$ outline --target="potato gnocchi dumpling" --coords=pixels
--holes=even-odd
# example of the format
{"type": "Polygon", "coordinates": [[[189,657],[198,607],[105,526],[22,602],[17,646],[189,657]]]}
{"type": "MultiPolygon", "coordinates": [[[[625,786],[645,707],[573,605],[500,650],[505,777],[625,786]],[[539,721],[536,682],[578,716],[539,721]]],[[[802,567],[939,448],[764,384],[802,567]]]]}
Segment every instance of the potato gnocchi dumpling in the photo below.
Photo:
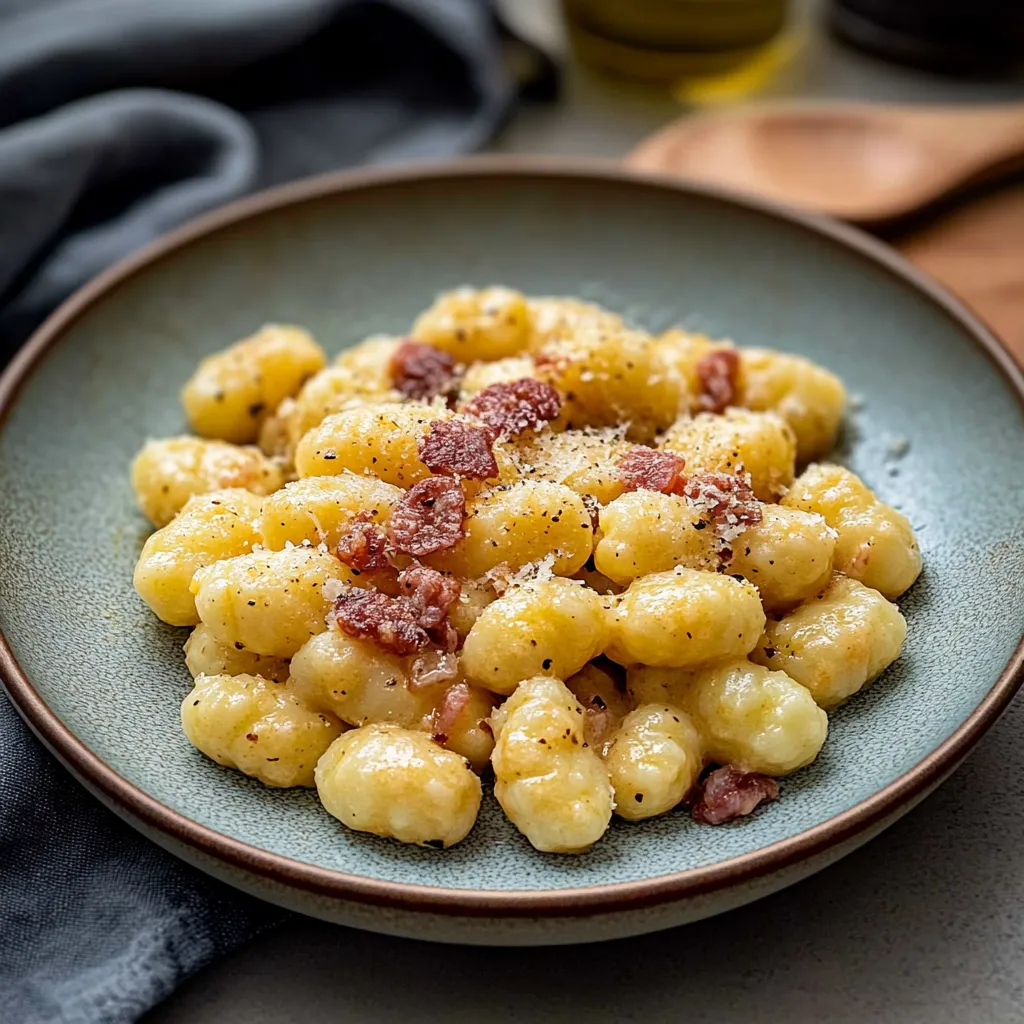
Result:
{"type": "Polygon", "coordinates": [[[290,667],[287,659],[264,656],[245,649],[240,649],[233,644],[225,644],[215,638],[207,626],[200,624],[194,628],[183,647],[187,667],[194,678],[201,675],[214,676],[258,675],[267,680],[283,683],[289,680],[290,667]]]}
{"type": "Polygon", "coordinates": [[[627,584],[638,578],[671,570],[677,566],[711,570],[718,565],[713,532],[708,530],[698,511],[678,496],[649,490],[637,490],[621,495],[601,510],[599,523],[600,535],[594,550],[594,563],[597,570],[618,584],[627,584]]]}
{"type": "Polygon", "coordinates": [[[585,744],[582,709],[562,681],[543,675],[521,682],[513,694],[491,716],[496,744],[491,758],[495,774],[495,795],[506,814],[536,849],[544,852],[577,853],[586,850],[606,832],[615,802],[607,770],[597,752],[585,744]]]}
{"type": "Polygon", "coordinates": [[[385,380],[365,380],[356,375],[346,365],[334,365],[321,370],[308,380],[294,399],[281,411],[287,443],[293,450],[307,432],[322,423],[327,417],[351,408],[396,402],[400,397],[385,380]]]}
{"type": "Polygon", "coordinates": [[[907,518],[895,509],[879,500],[855,474],[837,465],[822,464],[811,466],[802,474],[782,501],[786,506],[820,514],[837,533],[833,568],[892,599],[901,595],[914,583],[922,568],[922,557],[916,537],[907,518]]]}
{"type": "Polygon", "coordinates": [[[305,478],[291,482],[263,500],[260,516],[260,530],[266,547],[276,550],[284,548],[288,543],[299,545],[307,541],[314,546],[324,543],[333,550],[342,536],[359,515],[381,526],[387,522],[393,509],[406,493],[402,489],[374,478],[345,473],[337,476],[305,478]]]}
{"type": "Polygon", "coordinates": [[[168,524],[192,497],[224,489],[244,489],[259,495],[268,495],[283,484],[282,470],[257,449],[190,437],[177,437],[147,442],[133,461],[131,472],[132,484],[139,507],[157,529],[168,524]]]}
{"type": "Polygon", "coordinates": [[[313,786],[316,762],[341,732],[341,725],[333,716],[315,711],[292,693],[287,685],[254,675],[201,675],[196,678],[194,688],[182,702],[181,719],[185,735],[194,746],[219,764],[235,768],[273,787],[313,786]]]}
{"type": "Polygon", "coordinates": [[[190,425],[200,436],[242,444],[256,442],[265,419],[272,415],[283,400],[296,394],[306,380],[322,369],[326,361],[323,351],[308,333],[297,327],[268,324],[250,337],[204,359],[183,389],[181,397],[190,425]]]}
{"type": "Polygon", "coordinates": [[[448,614],[450,622],[455,629],[460,641],[464,642],[473,626],[486,607],[498,597],[492,583],[485,580],[462,580],[459,594],[454,603],[450,606],[448,614]]]}
{"type": "Polygon", "coordinates": [[[847,470],[823,462],[841,427],[846,391],[833,373],[793,354],[745,348],[676,326],[654,336],[622,315],[576,297],[534,297],[494,284],[443,292],[403,336],[373,335],[329,359],[301,328],[270,326],[203,361],[181,394],[195,436],[148,442],[130,468],[138,505],[155,526],[136,563],[134,586],[159,618],[193,632],[181,641],[195,689],[181,706],[184,733],[206,755],[274,786],[315,785],[325,809],[353,830],[442,849],[462,840],[474,825],[482,798],[480,777],[493,769],[495,798],[510,820],[541,853],[583,853],[603,836],[613,816],[636,822],[685,805],[698,828],[737,818],[780,793],[774,780],[812,762],[825,742],[831,713],[899,657],[908,627],[893,603],[921,571],[921,552],[908,521],[847,470]]]}
{"type": "Polygon", "coordinates": [[[771,413],[759,413],[737,408],[725,410],[722,414],[703,413],[677,420],[662,438],[661,447],[684,456],[687,473],[711,472],[731,474],[746,473],[750,475],[750,487],[759,499],[766,502],[777,501],[793,481],[796,452],[796,440],[792,430],[784,420],[771,413]]]}
{"type": "Polygon", "coordinates": [[[427,734],[387,724],[370,724],[344,733],[327,749],[316,765],[315,778],[319,797],[326,810],[350,829],[423,846],[447,849],[467,836],[476,820],[482,796],[481,783],[464,758],[435,744],[427,734]]]}
{"type": "Polygon", "coordinates": [[[494,745],[494,734],[490,722],[490,717],[499,698],[485,688],[464,684],[457,684],[443,696],[431,720],[431,731],[434,739],[447,749],[464,757],[478,774],[484,773],[489,767],[494,745]],[[454,693],[455,700],[450,699],[454,693]]]}
{"type": "Polygon", "coordinates": [[[745,656],[754,646],[764,627],[765,615],[756,589],[752,584],[724,575],[678,567],[673,570],[649,575],[634,581],[624,593],[612,599],[611,640],[604,653],[622,665],[642,664],[680,668],[705,664],[727,658],[745,656]]]}
{"type": "Polygon", "coordinates": [[[643,667],[629,671],[628,686],[640,702],[662,700],[684,709],[693,717],[710,761],[773,776],[786,775],[810,763],[817,756],[827,736],[828,720],[807,689],[781,671],[772,671],[740,658],[689,673],[643,667]]]}
{"type": "Polygon", "coordinates": [[[830,578],[836,542],[835,533],[821,515],[777,505],[762,505],[762,520],[741,534],[732,545],[734,556],[729,564],[729,573],[740,574],[757,586],[766,612],[793,606],[816,595],[830,578]]]}
{"type": "Polygon", "coordinates": [[[751,659],[769,668],[783,671],[808,689],[820,707],[830,710],[870,683],[899,656],[907,631],[906,623],[899,610],[879,593],[850,578],[838,574],[818,596],[778,620],[770,619],[763,635],[751,655],[751,659]]]}
{"type": "Polygon", "coordinates": [[[337,629],[329,629],[308,639],[291,660],[291,683],[294,691],[312,706],[328,710],[346,723],[357,726],[373,723],[389,723],[411,728],[424,728],[445,688],[443,684],[412,687],[410,660],[381,650],[369,641],[346,636],[337,629]]]}
{"type": "Polygon", "coordinates": [[[675,379],[666,374],[653,355],[651,336],[631,329],[607,330],[601,327],[588,326],[573,335],[550,342],[535,354],[537,376],[555,387],[565,397],[559,424],[566,428],[623,426],[628,439],[646,443],[675,420],[679,403],[679,386],[675,379]]]}
{"type": "Polygon", "coordinates": [[[190,586],[196,571],[229,558],[247,553],[260,542],[259,521],[260,498],[245,490],[229,489],[191,498],[178,516],[147,539],[135,567],[133,583],[137,592],[160,619],[174,626],[188,626],[200,621],[190,586]]]}
{"type": "Polygon", "coordinates": [[[340,353],[335,360],[334,365],[341,367],[349,372],[353,380],[365,386],[377,388],[383,390],[392,386],[391,363],[402,339],[388,335],[376,334],[368,337],[340,353]]]}
{"type": "Polygon", "coordinates": [[[294,547],[279,551],[259,551],[226,559],[197,570],[190,587],[199,617],[217,640],[263,655],[291,658],[309,638],[326,630],[330,601],[323,590],[330,580],[343,582],[348,578],[346,568],[330,554],[313,548],[294,547]]]}
{"type": "Polygon", "coordinates": [[[843,384],[834,374],[802,357],[759,348],[738,349],[740,362],[737,386],[737,404],[752,410],[775,413],[788,423],[796,436],[798,460],[802,463],[824,456],[834,446],[846,404],[846,393],[843,384]]]}
{"type": "Polygon", "coordinates": [[[733,349],[731,343],[713,340],[704,334],[693,333],[677,328],[673,328],[664,332],[655,339],[653,349],[655,358],[669,377],[676,382],[679,390],[679,405],[678,412],[695,414],[700,411],[700,396],[702,388],[698,367],[703,359],[717,349],[733,349]]]}
{"type": "Polygon", "coordinates": [[[461,660],[462,668],[469,680],[500,694],[510,694],[522,680],[543,674],[567,678],[584,667],[590,660],[602,652],[608,640],[609,630],[606,611],[600,596],[578,582],[556,577],[516,585],[484,609],[465,639],[461,660]]]}
{"type": "Polygon", "coordinates": [[[552,571],[559,575],[571,575],[584,565],[593,551],[593,528],[589,511],[582,498],[566,486],[542,481],[524,481],[511,486],[495,488],[469,500],[463,526],[465,535],[450,550],[424,559],[429,565],[460,577],[475,579],[502,566],[514,571],[552,556],[552,571]]]}
{"type": "Polygon", "coordinates": [[[615,733],[604,759],[614,791],[616,813],[628,820],[637,820],[665,813],[680,803],[696,783],[704,764],[700,735],[685,711],[667,704],[644,704],[628,714],[615,733]]]}
{"type": "Polygon", "coordinates": [[[459,400],[460,405],[485,388],[498,383],[507,383],[536,376],[533,359],[528,356],[511,356],[490,362],[476,362],[469,365],[460,380],[459,400]]]}
{"type": "Polygon", "coordinates": [[[510,454],[517,464],[517,474],[529,479],[549,481],[565,485],[582,496],[587,495],[602,506],[622,495],[625,485],[616,468],[616,458],[634,446],[622,440],[620,431],[614,428],[558,431],[548,431],[520,442],[511,448],[510,454]]]}
{"type": "Polygon", "coordinates": [[[303,436],[295,451],[295,468],[300,477],[334,476],[347,472],[375,477],[393,485],[408,488],[432,472],[419,458],[419,446],[433,421],[452,416],[443,406],[393,402],[353,408],[327,417],[303,436]]]}
{"type": "Polygon", "coordinates": [[[538,351],[551,342],[575,336],[582,329],[590,330],[621,331],[626,325],[621,317],[598,305],[573,298],[561,297],[539,297],[526,300],[531,319],[531,334],[528,346],[531,351],[538,351]]]}
{"type": "Polygon", "coordinates": [[[496,286],[479,291],[463,288],[440,295],[431,307],[419,316],[412,326],[412,337],[447,352],[462,362],[489,361],[517,355],[525,349],[531,334],[531,319],[523,294],[511,289],[496,286]]]}

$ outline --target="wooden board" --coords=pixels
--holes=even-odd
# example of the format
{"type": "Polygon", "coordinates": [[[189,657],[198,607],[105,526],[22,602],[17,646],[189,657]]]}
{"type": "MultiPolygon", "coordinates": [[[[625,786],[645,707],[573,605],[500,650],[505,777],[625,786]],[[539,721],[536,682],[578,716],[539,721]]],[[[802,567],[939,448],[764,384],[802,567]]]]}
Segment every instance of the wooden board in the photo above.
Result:
{"type": "Polygon", "coordinates": [[[913,262],[945,285],[973,308],[1008,345],[1020,363],[1024,365],[1024,182],[1015,182],[972,199],[948,211],[922,228],[889,240],[913,262]]]}

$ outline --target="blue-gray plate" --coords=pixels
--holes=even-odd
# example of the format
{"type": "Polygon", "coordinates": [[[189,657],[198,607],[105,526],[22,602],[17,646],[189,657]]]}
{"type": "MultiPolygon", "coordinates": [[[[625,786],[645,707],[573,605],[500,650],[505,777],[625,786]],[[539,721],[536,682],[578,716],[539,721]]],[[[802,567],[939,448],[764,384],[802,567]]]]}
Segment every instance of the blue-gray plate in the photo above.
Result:
{"type": "Polygon", "coordinates": [[[903,814],[948,775],[998,716],[1022,680],[1024,437],[1022,376],[1002,347],[968,311],[885,247],[848,228],[710,190],[589,164],[485,159],[444,166],[344,174],[289,186],[219,210],[135,255],[79,292],[42,327],[0,381],[0,672],[17,707],[43,740],[94,793],[160,844],[235,885],[300,911],[370,929],[448,940],[506,944],[581,941],[652,930],[715,913],[779,888],[837,859],[903,814]],[[838,373],[861,400],[850,412],[839,456],[912,521],[923,547],[925,573],[900,603],[910,625],[904,655],[880,680],[833,715],[827,744],[816,763],[783,782],[781,799],[750,818],[715,829],[696,825],[682,812],[635,824],[617,821],[591,853],[562,858],[536,853],[489,799],[471,837],[448,852],[412,848],[348,831],[321,809],[312,791],[274,791],[202,758],[182,736],[177,710],[190,681],[179,651],[186,633],[158,624],[132,590],[131,575],[146,527],[133,502],[126,469],[144,438],[184,431],[178,391],[199,358],[269,321],[301,323],[334,351],[375,332],[400,333],[439,290],[462,284],[503,283],[533,294],[570,294],[601,302],[653,330],[676,322],[736,341],[806,354],[838,373]]]}

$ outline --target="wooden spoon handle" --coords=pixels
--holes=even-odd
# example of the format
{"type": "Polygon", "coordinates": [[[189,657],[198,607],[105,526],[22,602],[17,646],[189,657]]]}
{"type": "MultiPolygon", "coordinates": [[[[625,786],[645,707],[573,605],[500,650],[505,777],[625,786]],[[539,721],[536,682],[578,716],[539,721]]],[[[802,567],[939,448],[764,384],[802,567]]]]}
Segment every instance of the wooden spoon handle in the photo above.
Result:
{"type": "Polygon", "coordinates": [[[679,119],[641,143],[626,159],[630,166],[721,183],[870,226],[892,224],[977,181],[1001,177],[1024,166],[1024,103],[950,107],[912,106],[896,107],[859,103],[779,102],[703,112],[679,119]]]}

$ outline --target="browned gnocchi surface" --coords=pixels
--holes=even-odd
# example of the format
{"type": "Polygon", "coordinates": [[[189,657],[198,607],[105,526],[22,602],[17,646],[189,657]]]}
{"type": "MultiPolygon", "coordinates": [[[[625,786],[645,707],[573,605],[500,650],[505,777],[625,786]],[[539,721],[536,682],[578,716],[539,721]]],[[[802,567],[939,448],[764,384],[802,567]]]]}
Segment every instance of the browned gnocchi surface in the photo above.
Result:
{"type": "Polygon", "coordinates": [[[346,828],[443,850],[465,838],[490,792],[523,838],[544,853],[581,853],[600,840],[614,818],[632,823],[688,805],[695,824],[719,824],[780,796],[777,780],[813,762],[828,737],[829,715],[898,659],[908,626],[893,602],[917,579],[923,558],[909,521],[849,470],[828,463],[847,401],[838,377],[800,357],[673,329],[654,336],[614,312],[574,298],[533,297],[496,285],[442,293],[410,326],[408,336],[372,336],[331,359],[304,329],[269,325],[204,360],[182,390],[185,417],[197,436],[148,441],[132,464],[132,480],[140,508],[157,529],[142,548],[133,580],[140,596],[165,623],[192,629],[183,650],[195,687],[181,705],[186,739],[210,759],[276,787],[315,786],[324,808],[346,828]]]}

